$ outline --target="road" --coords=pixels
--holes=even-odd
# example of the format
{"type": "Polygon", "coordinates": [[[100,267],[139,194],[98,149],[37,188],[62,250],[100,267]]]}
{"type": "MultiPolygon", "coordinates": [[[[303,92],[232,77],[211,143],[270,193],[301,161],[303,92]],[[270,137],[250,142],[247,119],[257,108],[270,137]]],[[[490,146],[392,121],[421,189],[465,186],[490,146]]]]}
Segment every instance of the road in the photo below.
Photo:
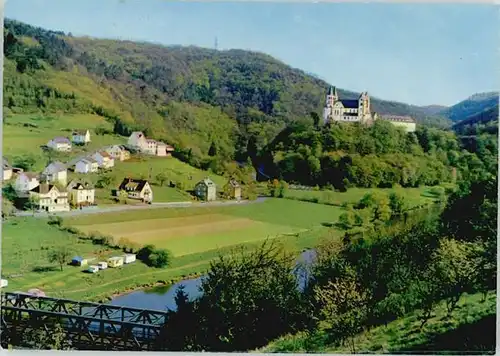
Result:
{"type": "Polygon", "coordinates": [[[105,213],[114,212],[136,210],[142,210],[164,208],[195,208],[224,206],[235,205],[244,205],[264,202],[268,198],[264,197],[259,197],[255,200],[251,201],[247,200],[237,201],[218,201],[202,203],[204,202],[197,203],[189,202],[154,203],[150,205],[122,205],[102,208],[98,206],[79,210],[74,210],[67,212],[62,212],[49,214],[45,212],[36,212],[33,216],[33,212],[25,211],[19,212],[14,215],[19,216],[29,216],[37,218],[45,218],[51,215],[55,215],[63,217],[105,213]]]}

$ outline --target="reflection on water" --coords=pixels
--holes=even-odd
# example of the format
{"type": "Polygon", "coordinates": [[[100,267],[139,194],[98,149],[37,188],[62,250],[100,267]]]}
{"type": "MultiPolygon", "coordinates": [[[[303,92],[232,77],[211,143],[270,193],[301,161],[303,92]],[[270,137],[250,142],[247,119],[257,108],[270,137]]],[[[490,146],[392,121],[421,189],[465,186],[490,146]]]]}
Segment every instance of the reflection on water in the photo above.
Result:
{"type": "MultiPolygon", "coordinates": [[[[184,286],[184,291],[192,301],[201,295],[199,288],[203,277],[198,278],[189,280],[184,280],[173,285],[156,287],[133,292],[113,299],[109,304],[113,305],[131,307],[145,309],[157,310],[176,309],[175,297],[178,287],[184,286]]],[[[306,266],[310,264],[314,261],[315,254],[315,250],[306,250],[298,257],[297,264],[306,266]]],[[[308,272],[303,268],[298,268],[296,272],[298,276],[300,289],[304,288],[307,281],[308,272]]]]}
{"type": "Polygon", "coordinates": [[[194,279],[181,281],[173,285],[157,287],[133,292],[113,299],[109,304],[114,305],[156,310],[176,309],[175,298],[178,286],[184,286],[184,291],[192,301],[200,295],[199,287],[201,284],[201,277],[194,279]]]}

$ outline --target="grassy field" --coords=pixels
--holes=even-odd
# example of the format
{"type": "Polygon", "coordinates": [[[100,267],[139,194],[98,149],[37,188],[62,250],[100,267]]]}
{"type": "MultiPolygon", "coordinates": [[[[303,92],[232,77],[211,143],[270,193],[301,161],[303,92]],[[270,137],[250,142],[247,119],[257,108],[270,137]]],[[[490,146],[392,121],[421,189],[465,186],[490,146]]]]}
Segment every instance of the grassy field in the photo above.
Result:
{"type": "MultiPolygon", "coordinates": [[[[386,326],[379,326],[356,336],[354,341],[357,353],[393,353],[410,352],[414,353],[429,352],[446,352],[450,353],[478,351],[483,348],[483,353],[491,347],[490,351],[494,351],[496,303],[496,295],[490,292],[485,302],[481,302],[482,294],[463,295],[451,318],[448,318],[444,301],[436,307],[431,318],[421,330],[417,311],[390,323],[386,326]],[[488,325],[488,329],[479,329],[480,325],[488,325]]],[[[307,352],[324,353],[351,353],[350,345],[335,347],[326,343],[325,339],[320,337],[317,342],[306,349],[307,337],[303,332],[299,334],[278,339],[259,351],[267,353],[276,352],[286,352],[303,353],[307,352]]]]}
{"type": "Polygon", "coordinates": [[[341,206],[342,204],[349,203],[357,203],[365,194],[370,193],[391,194],[389,193],[395,192],[404,196],[409,206],[412,207],[434,202],[436,200],[436,196],[433,192],[434,187],[404,188],[401,187],[397,188],[349,188],[347,192],[339,192],[315,190],[298,190],[290,189],[286,191],[285,198],[289,199],[311,201],[319,203],[341,206]]]}
{"type": "Polygon", "coordinates": [[[336,221],[341,213],[340,208],[297,201],[292,202],[278,199],[270,199],[262,203],[248,204],[239,206],[166,209],[156,209],[152,211],[135,211],[103,214],[95,217],[85,216],[67,218],[66,224],[73,226],[86,233],[95,232],[113,236],[117,239],[126,238],[141,245],[150,244],[168,249],[178,256],[239,244],[258,241],[268,238],[275,238],[285,234],[292,234],[302,232],[332,221],[336,221]]]}
{"type": "Polygon", "coordinates": [[[282,242],[290,251],[299,251],[315,246],[325,235],[338,236],[321,226],[322,222],[335,220],[341,212],[340,208],[324,205],[275,199],[271,199],[263,203],[213,208],[156,209],[148,211],[136,211],[67,218],[64,224],[90,231],[101,225],[105,228],[138,233],[136,240],[142,244],[150,242],[171,249],[175,255],[171,266],[165,269],[149,268],[140,261],[117,269],[110,269],[94,275],[83,273],[83,267],[66,266],[62,272],[47,259],[48,252],[61,245],[65,245],[72,249],[75,255],[104,259],[121,252],[90,243],[88,240],[80,240],[73,235],[47,224],[45,220],[29,218],[17,218],[6,221],[3,226],[2,243],[2,276],[10,281],[7,290],[13,291],[39,287],[49,295],[77,299],[98,300],[119,292],[161,281],[167,282],[192,274],[203,273],[208,268],[210,261],[220,253],[226,252],[238,245],[256,246],[270,236],[282,242]],[[148,230],[151,225],[165,230],[155,234],[148,230]],[[195,222],[214,224],[212,230],[195,222]],[[246,221],[247,225],[234,224],[235,221],[246,221]]]}

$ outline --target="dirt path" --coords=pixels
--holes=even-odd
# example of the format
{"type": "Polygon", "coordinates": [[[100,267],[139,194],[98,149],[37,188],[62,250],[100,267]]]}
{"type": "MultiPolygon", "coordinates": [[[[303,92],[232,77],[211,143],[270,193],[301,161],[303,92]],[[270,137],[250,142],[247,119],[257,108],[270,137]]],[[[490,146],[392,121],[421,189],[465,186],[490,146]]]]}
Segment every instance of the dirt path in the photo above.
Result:
{"type": "Polygon", "coordinates": [[[196,208],[220,206],[241,205],[251,204],[264,202],[268,198],[264,197],[260,197],[252,201],[247,200],[237,201],[218,201],[202,203],[184,202],[158,203],[154,203],[150,205],[121,206],[100,208],[99,206],[80,210],[75,210],[67,212],[62,212],[50,214],[43,212],[38,212],[33,215],[33,213],[25,211],[16,213],[15,216],[22,216],[40,218],[46,218],[51,215],[55,215],[63,217],[106,213],[110,212],[114,212],[136,210],[143,210],[163,208],[196,208]]]}

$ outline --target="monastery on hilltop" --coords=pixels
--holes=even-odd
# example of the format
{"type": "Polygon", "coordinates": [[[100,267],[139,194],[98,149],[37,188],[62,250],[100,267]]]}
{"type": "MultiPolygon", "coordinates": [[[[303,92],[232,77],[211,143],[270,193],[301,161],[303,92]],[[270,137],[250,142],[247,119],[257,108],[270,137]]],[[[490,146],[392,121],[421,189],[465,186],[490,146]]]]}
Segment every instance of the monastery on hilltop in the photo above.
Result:
{"type": "Polygon", "coordinates": [[[397,126],[404,127],[407,132],[414,132],[416,129],[416,123],[414,119],[408,116],[385,115],[381,116],[371,111],[370,104],[370,98],[367,92],[361,93],[358,99],[339,99],[336,87],[331,86],[328,91],[326,97],[326,102],[323,113],[323,119],[325,124],[333,122],[359,122],[367,124],[371,124],[376,120],[383,120],[388,121],[397,126]]]}

